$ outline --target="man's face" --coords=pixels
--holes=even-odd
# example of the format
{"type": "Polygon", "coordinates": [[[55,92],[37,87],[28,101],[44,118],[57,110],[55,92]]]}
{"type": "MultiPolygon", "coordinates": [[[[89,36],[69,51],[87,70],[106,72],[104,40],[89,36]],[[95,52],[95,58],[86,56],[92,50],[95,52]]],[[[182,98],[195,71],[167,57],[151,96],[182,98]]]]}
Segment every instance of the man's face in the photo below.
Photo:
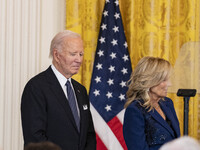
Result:
{"type": "Polygon", "coordinates": [[[83,42],[81,38],[68,38],[64,39],[64,44],[63,48],[61,52],[57,50],[54,51],[54,58],[56,61],[57,67],[56,67],[60,73],[64,75],[66,78],[70,78],[72,75],[77,74],[82,63],[84,51],[83,44],[83,42]]]}

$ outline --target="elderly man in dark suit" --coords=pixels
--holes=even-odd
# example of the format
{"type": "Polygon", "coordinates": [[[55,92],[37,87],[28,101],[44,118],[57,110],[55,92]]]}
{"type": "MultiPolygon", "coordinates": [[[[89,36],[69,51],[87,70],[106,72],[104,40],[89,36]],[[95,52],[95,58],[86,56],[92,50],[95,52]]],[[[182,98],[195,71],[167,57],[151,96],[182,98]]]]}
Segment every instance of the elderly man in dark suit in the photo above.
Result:
{"type": "Polygon", "coordinates": [[[71,78],[75,74],[77,74],[82,63],[84,51],[83,48],[83,42],[80,35],[71,31],[66,30],[59,33],[52,39],[50,50],[50,56],[52,56],[52,65],[48,69],[32,78],[26,85],[22,96],[21,107],[22,126],[23,130],[24,142],[25,146],[28,143],[33,142],[50,141],[60,146],[64,150],[96,150],[96,141],[94,128],[89,105],[89,99],[85,87],[71,78]]]}

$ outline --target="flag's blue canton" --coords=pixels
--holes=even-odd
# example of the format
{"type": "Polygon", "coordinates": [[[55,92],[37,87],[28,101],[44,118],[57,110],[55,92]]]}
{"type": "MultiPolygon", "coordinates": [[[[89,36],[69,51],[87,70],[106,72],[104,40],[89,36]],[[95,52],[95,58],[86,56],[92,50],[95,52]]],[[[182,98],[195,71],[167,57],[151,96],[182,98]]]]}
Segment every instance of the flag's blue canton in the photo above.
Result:
{"type": "Polygon", "coordinates": [[[89,96],[90,96],[90,100],[93,105],[98,112],[104,119],[107,122],[117,115],[123,108],[125,103],[126,97],[127,87],[126,82],[129,80],[132,69],[131,68],[131,64],[127,47],[127,44],[122,23],[121,15],[119,9],[119,4],[118,0],[112,1],[114,0],[106,0],[106,2],[103,13],[102,18],[99,35],[94,64],[89,96]]]}

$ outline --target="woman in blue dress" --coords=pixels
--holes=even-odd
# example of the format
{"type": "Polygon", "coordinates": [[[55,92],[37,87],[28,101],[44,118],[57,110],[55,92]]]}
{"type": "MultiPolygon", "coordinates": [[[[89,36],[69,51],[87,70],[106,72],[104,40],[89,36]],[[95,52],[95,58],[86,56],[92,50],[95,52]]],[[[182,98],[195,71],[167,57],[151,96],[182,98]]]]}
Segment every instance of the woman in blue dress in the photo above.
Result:
{"type": "Polygon", "coordinates": [[[124,118],[123,133],[124,137],[128,150],[158,150],[163,144],[172,140],[180,136],[180,130],[179,123],[173,104],[173,102],[170,98],[166,97],[168,88],[171,84],[169,80],[172,68],[171,64],[166,60],[156,57],[143,57],[139,62],[135,68],[128,83],[129,87],[127,94],[127,101],[125,104],[126,109],[124,118]]]}

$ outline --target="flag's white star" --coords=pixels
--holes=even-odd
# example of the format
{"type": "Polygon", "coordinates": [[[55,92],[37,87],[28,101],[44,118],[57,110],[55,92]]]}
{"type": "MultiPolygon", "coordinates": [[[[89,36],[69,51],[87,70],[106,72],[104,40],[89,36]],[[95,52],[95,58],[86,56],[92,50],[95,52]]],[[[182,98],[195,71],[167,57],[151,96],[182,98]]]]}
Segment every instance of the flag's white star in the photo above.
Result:
{"type": "Polygon", "coordinates": [[[117,19],[120,18],[120,14],[116,12],[114,16],[116,20],[117,19]]]}
{"type": "Polygon", "coordinates": [[[126,86],[126,82],[122,81],[121,82],[120,84],[122,88],[126,86]]]}
{"type": "Polygon", "coordinates": [[[112,94],[112,92],[109,92],[105,95],[109,98],[108,99],[112,97],[113,97],[112,94]]]}
{"type": "Polygon", "coordinates": [[[109,78],[110,79],[106,82],[110,85],[109,86],[113,84],[114,84],[114,80],[109,78]]]}
{"type": "Polygon", "coordinates": [[[96,66],[98,70],[102,69],[102,64],[98,63],[96,66]]]}
{"type": "Polygon", "coordinates": [[[108,16],[108,11],[105,10],[103,13],[104,17],[108,16]]]}
{"type": "Polygon", "coordinates": [[[96,76],[95,81],[97,82],[95,83],[101,82],[101,77],[96,76]]]}
{"type": "Polygon", "coordinates": [[[125,100],[125,94],[120,94],[119,99],[122,100],[120,101],[125,100]]]}
{"type": "Polygon", "coordinates": [[[126,48],[128,47],[128,46],[126,41],[124,44],[125,49],[126,48]]]}
{"type": "Polygon", "coordinates": [[[128,55],[124,55],[122,58],[124,61],[125,62],[129,60],[128,55]]]}
{"type": "Polygon", "coordinates": [[[117,32],[119,32],[119,27],[115,26],[111,29],[116,33],[117,32]]]}
{"type": "Polygon", "coordinates": [[[119,4],[119,1],[117,0],[115,2],[116,6],[120,5],[119,4]]]}
{"type": "Polygon", "coordinates": [[[105,43],[105,37],[101,37],[99,40],[101,44],[104,43],[105,43]]]}
{"type": "Polygon", "coordinates": [[[115,66],[110,65],[109,69],[110,71],[111,72],[115,71],[115,66]]]}
{"type": "Polygon", "coordinates": [[[93,92],[95,96],[96,96],[100,95],[100,91],[96,89],[95,90],[94,92],[93,92]]]}
{"type": "Polygon", "coordinates": [[[106,0],[106,3],[110,3],[110,1],[108,0],[106,0]]]}
{"type": "Polygon", "coordinates": [[[112,59],[116,58],[116,53],[113,53],[113,51],[110,55],[110,56],[112,59]]]}
{"type": "Polygon", "coordinates": [[[105,109],[108,111],[106,112],[111,111],[111,105],[106,105],[105,109]]]}
{"type": "Polygon", "coordinates": [[[128,70],[127,68],[124,68],[120,71],[124,74],[123,75],[128,73],[127,69],[128,70]]]}
{"type": "Polygon", "coordinates": [[[107,28],[107,24],[102,24],[101,26],[102,30],[108,29],[107,28]]]}
{"type": "Polygon", "coordinates": [[[99,50],[97,54],[100,56],[98,57],[104,56],[104,51],[100,50],[99,50]]]}
{"type": "Polygon", "coordinates": [[[114,39],[110,42],[114,45],[112,46],[118,45],[117,40],[114,39]]]}

